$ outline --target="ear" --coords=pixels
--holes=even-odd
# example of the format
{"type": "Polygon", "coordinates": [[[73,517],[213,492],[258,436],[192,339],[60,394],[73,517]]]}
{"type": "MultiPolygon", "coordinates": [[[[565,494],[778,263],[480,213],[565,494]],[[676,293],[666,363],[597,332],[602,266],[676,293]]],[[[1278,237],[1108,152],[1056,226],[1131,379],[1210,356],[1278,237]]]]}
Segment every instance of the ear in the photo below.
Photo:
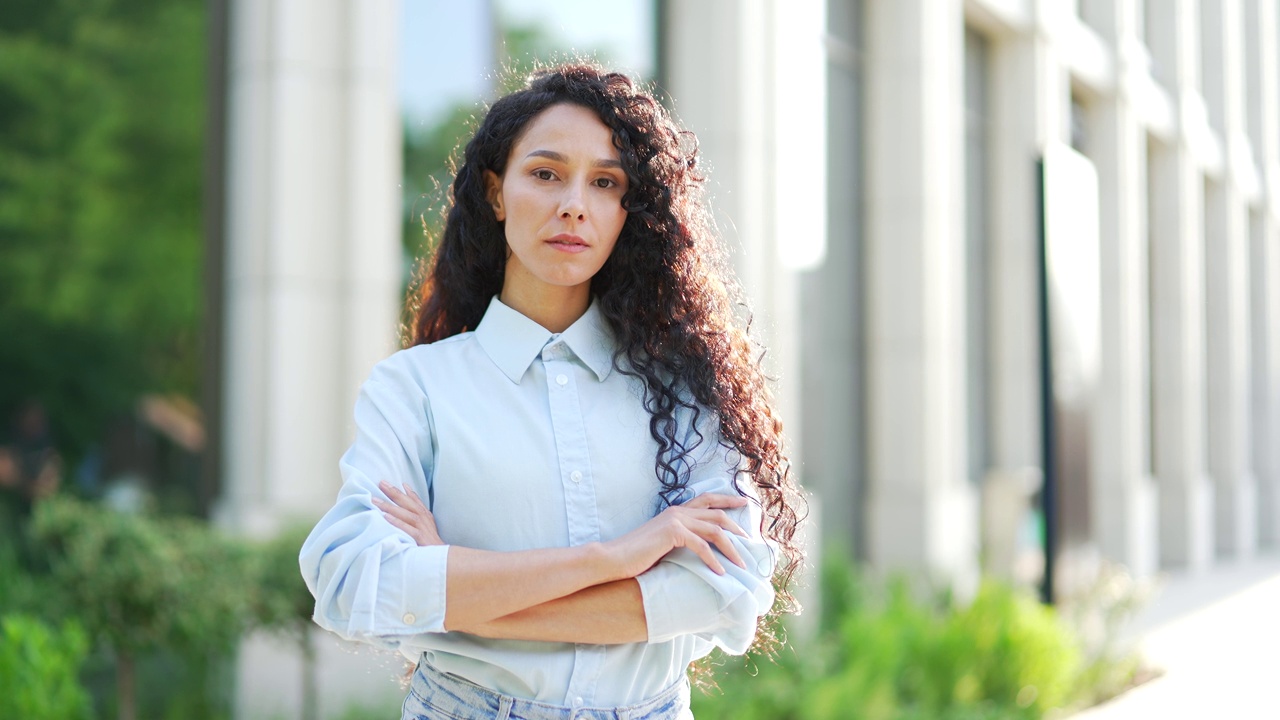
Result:
{"type": "Polygon", "coordinates": [[[490,170],[484,170],[484,178],[486,190],[486,198],[493,209],[497,222],[503,222],[505,219],[505,210],[503,205],[502,192],[502,180],[497,174],[490,170]]]}

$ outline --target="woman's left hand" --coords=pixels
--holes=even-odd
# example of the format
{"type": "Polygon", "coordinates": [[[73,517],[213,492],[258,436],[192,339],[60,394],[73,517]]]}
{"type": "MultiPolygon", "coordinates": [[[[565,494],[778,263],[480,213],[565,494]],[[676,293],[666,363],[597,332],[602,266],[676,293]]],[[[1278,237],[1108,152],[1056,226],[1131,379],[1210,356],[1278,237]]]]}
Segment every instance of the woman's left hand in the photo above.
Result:
{"type": "Polygon", "coordinates": [[[433,515],[415,492],[411,489],[404,491],[385,481],[381,481],[379,486],[392,502],[386,502],[374,496],[373,502],[383,513],[385,518],[394,526],[404,531],[420,546],[441,545],[445,544],[439,535],[433,515]]]}

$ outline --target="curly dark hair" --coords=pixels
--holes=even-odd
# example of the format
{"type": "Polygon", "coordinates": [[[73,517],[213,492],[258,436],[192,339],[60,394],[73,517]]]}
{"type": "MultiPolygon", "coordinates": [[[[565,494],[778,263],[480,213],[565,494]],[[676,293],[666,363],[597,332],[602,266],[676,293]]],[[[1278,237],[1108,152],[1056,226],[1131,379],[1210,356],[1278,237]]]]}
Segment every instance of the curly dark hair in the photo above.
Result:
{"type": "Polygon", "coordinates": [[[412,344],[430,343],[477,327],[492,297],[501,292],[508,251],[503,228],[486,197],[485,170],[503,176],[510,152],[532,119],[555,104],[573,104],[592,110],[610,130],[629,183],[621,202],[628,214],[612,254],[591,281],[591,290],[618,343],[614,369],[643,381],[651,434],[658,446],[655,464],[662,504],[679,502],[687,485],[690,455],[706,439],[698,433],[685,443],[676,418],[692,418],[695,429],[705,412],[718,421],[722,444],[742,457],[735,486],[742,495],[741,478],[748,478],[762,503],[762,534],[780,548],[784,557],[774,578],[779,600],[760,626],[754,649],[767,651],[776,647],[775,617],[797,609],[789,588],[803,557],[795,533],[805,508],[784,453],[780,421],[758,362],[763,354],[749,336],[749,322],[735,311],[744,305],[705,204],[696,138],[674,122],[661,104],[625,76],[585,63],[569,63],[533,73],[524,87],[494,102],[466,147],[454,181],[443,234],[432,255],[425,258],[417,288],[409,297],[412,344]]]}

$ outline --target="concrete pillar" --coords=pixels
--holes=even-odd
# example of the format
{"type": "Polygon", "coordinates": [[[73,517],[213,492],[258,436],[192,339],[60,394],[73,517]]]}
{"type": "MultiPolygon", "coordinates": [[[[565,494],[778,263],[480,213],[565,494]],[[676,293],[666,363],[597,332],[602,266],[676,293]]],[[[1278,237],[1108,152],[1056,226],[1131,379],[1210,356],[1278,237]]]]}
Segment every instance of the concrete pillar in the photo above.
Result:
{"type": "Polygon", "coordinates": [[[775,230],[776,184],[773,177],[775,143],[789,142],[792,153],[808,152],[804,138],[780,138],[771,106],[778,91],[773,80],[775,49],[773,14],[781,6],[773,0],[695,2],[691,0],[675,0],[667,4],[665,38],[666,85],[674,103],[675,116],[698,136],[701,160],[711,171],[708,189],[717,224],[728,246],[732,263],[754,311],[753,332],[770,349],[765,363],[770,373],[781,380],[777,390],[792,455],[799,450],[798,293],[796,272],[779,259],[791,238],[779,238],[775,230]]]}
{"type": "Polygon", "coordinates": [[[1158,483],[1160,562],[1167,567],[1206,567],[1213,554],[1213,495],[1206,469],[1204,306],[1203,180],[1200,167],[1213,152],[1204,104],[1199,91],[1199,5],[1191,0],[1176,0],[1166,13],[1148,14],[1148,36],[1153,58],[1170,84],[1178,110],[1178,134],[1169,144],[1153,140],[1149,147],[1150,329],[1152,468],[1158,483]]]}
{"type": "Polygon", "coordinates": [[[1256,487],[1251,467],[1250,404],[1249,271],[1248,267],[1249,223],[1246,199],[1255,169],[1245,128],[1243,75],[1243,18],[1240,0],[1217,0],[1202,4],[1204,92],[1212,125],[1224,142],[1224,165],[1222,174],[1206,183],[1205,230],[1207,389],[1207,460],[1215,491],[1215,532],[1217,552],[1229,556],[1250,554],[1257,543],[1256,487]]]}
{"type": "Polygon", "coordinates": [[[863,328],[864,317],[862,253],[863,185],[862,181],[864,69],[860,5],[857,1],[837,0],[829,3],[827,48],[829,53],[828,116],[830,122],[827,206],[829,235],[825,260],[817,269],[801,274],[802,400],[805,451],[801,460],[806,486],[819,493],[823,507],[821,527],[824,545],[851,558],[865,559],[865,511],[862,495],[865,481],[864,420],[865,398],[863,328]]]}
{"type": "Polygon", "coordinates": [[[897,0],[866,5],[867,70],[866,137],[866,266],[868,390],[868,556],[877,566],[940,576],[964,586],[974,581],[977,569],[976,492],[966,479],[964,290],[962,69],[963,16],[961,0],[897,0]]]}
{"type": "Polygon", "coordinates": [[[1093,436],[1094,449],[1090,514],[1093,538],[1102,555],[1141,576],[1153,573],[1158,565],[1155,486],[1149,474],[1149,385],[1147,351],[1148,301],[1146,134],[1137,110],[1147,77],[1150,59],[1139,38],[1141,6],[1134,0],[1116,0],[1096,8],[1095,26],[1115,52],[1117,81],[1112,94],[1098,99],[1091,109],[1088,153],[1098,171],[1099,186],[1101,307],[1108,309],[1101,314],[1101,372],[1093,436]]]}
{"type": "Polygon", "coordinates": [[[1245,3],[1245,28],[1249,35],[1250,56],[1244,59],[1250,81],[1245,91],[1248,106],[1249,134],[1262,173],[1262,188],[1251,215],[1250,232],[1250,283],[1251,296],[1253,465],[1257,484],[1259,535],[1261,544],[1280,547],[1280,330],[1280,235],[1280,56],[1277,46],[1280,41],[1280,10],[1275,3],[1245,3]]]}
{"type": "Polygon", "coordinates": [[[313,520],[331,505],[340,482],[336,462],[350,439],[351,408],[359,385],[374,362],[394,350],[401,268],[399,233],[400,130],[394,81],[397,5],[391,0],[356,2],[349,0],[241,0],[233,4],[229,90],[228,253],[226,269],[226,405],[223,425],[225,490],[218,515],[225,526],[254,535],[270,534],[289,518],[313,520]]]}
{"type": "MultiPolygon", "coordinates": [[[[293,522],[312,522],[333,503],[341,481],[336,462],[352,438],[351,414],[356,392],[374,363],[395,350],[402,263],[399,234],[401,130],[395,84],[398,6],[394,0],[237,0],[232,4],[228,110],[227,236],[223,495],[217,515],[223,527],[252,536],[268,535],[293,522]]],[[[244,640],[238,654],[236,718],[298,716],[300,660],[293,644],[259,634],[244,640]]],[[[377,708],[393,693],[398,661],[355,651],[316,628],[319,705],[323,717],[336,717],[354,702],[377,708]]]]}

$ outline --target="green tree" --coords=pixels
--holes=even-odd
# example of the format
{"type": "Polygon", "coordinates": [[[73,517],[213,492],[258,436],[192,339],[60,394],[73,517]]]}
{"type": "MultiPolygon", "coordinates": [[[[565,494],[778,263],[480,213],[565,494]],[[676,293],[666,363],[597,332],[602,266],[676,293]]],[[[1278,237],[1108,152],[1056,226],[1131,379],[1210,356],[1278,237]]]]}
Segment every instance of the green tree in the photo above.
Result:
{"type": "Polygon", "coordinates": [[[49,555],[50,582],[61,611],[81,623],[94,641],[103,643],[115,653],[120,720],[137,718],[136,683],[137,661],[144,653],[165,649],[212,655],[230,650],[249,624],[249,549],[194,521],[123,514],[72,499],[55,497],[37,504],[32,528],[35,538],[49,555]]]}
{"type": "Polygon", "coordinates": [[[204,111],[205,5],[202,0],[10,0],[0,4],[0,338],[0,422],[23,397],[37,397],[48,407],[64,452],[73,457],[99,435],[106,416],[125,409],[142,390],[197,392],[201,301],[201,191],[204,111]]]}

